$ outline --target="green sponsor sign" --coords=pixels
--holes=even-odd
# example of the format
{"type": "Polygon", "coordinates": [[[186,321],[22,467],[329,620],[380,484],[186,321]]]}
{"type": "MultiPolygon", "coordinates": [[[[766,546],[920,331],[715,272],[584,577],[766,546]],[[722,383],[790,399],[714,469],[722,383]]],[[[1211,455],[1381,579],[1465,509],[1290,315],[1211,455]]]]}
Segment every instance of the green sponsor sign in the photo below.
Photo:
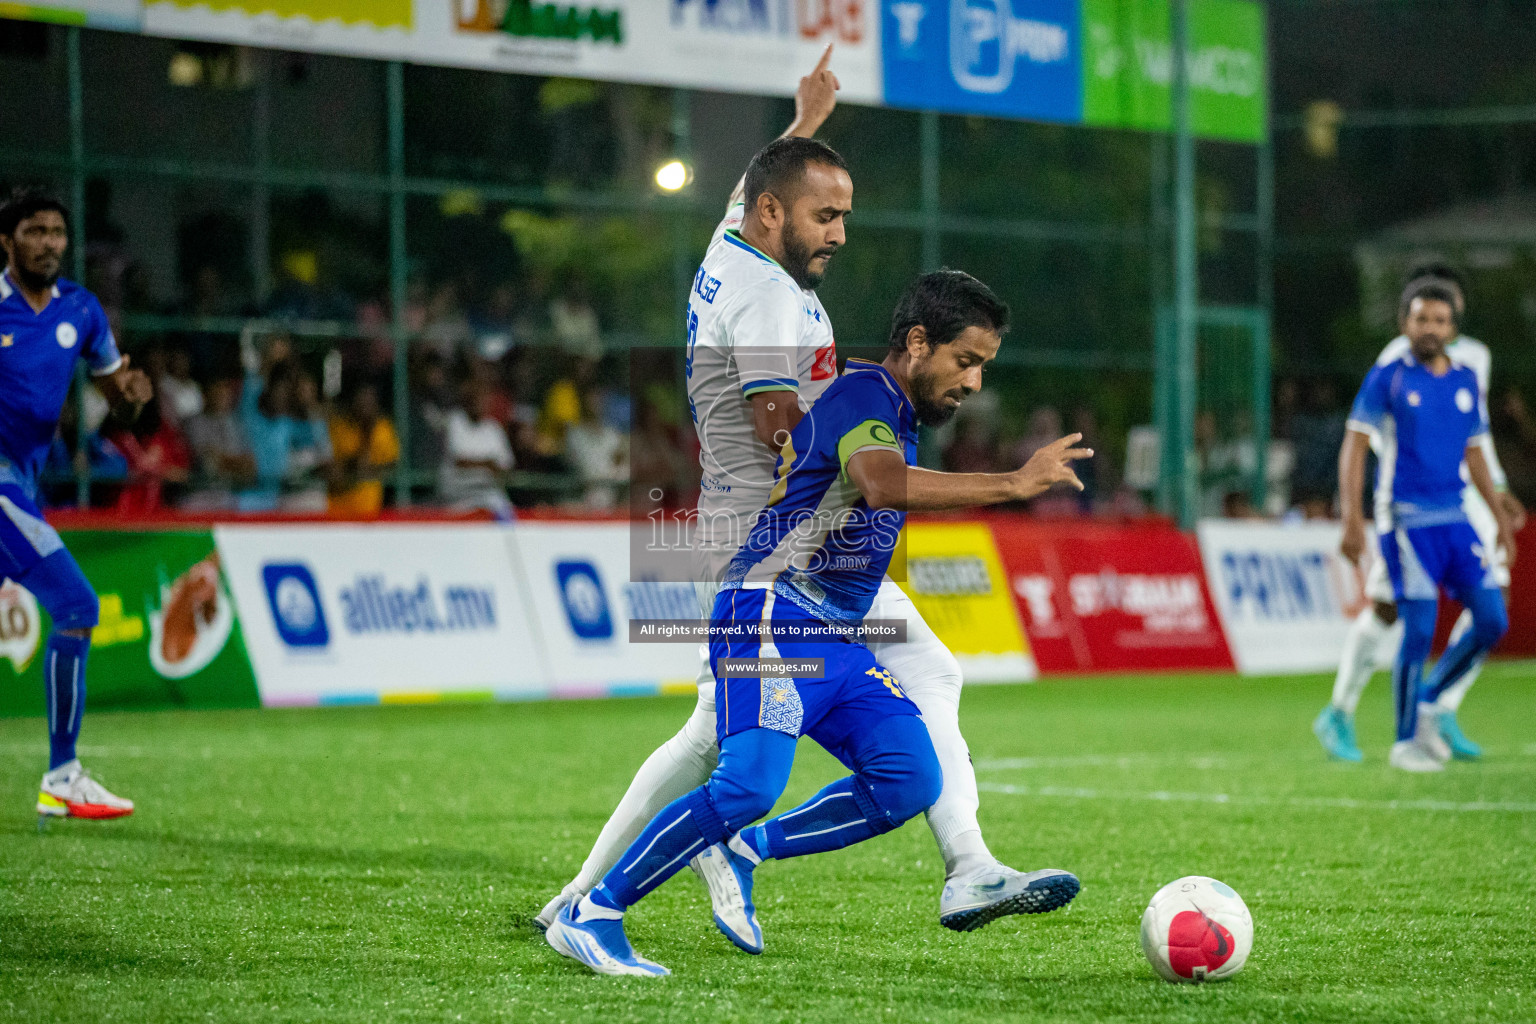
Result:
{"type": "MultiPolygon", "coordinates": [[[[180,706],[202,708],[259,706],[257,689],[234,606],[223,578],[211,531],[166,533],[103,531],[66,533],[63,538],[96,591],[101,603],[100,622],[93,634],[87,670],[87,710],[180,706]]],[[[45,713],[41,663],[50,623],[31,595],[9,581],[0,590],[0,715],[39,715],[45,713]]]]}
{"type": "MultiPolygon", "coordinates": [[[[1082,0],[1083,32],[1084,124],[1166,131],[1172,128],[1171,105],[1172,59],[1170,14],[1167,0],[1082,0]]],[[[1261,6],[1244,0],[1191,0],[1190,27],[1193,51],[1190,62],[1193,132],[1202,137],[1252,143],[1264,141],[1267,133],[1267,91],[1265,21],[1261,6]]]]}

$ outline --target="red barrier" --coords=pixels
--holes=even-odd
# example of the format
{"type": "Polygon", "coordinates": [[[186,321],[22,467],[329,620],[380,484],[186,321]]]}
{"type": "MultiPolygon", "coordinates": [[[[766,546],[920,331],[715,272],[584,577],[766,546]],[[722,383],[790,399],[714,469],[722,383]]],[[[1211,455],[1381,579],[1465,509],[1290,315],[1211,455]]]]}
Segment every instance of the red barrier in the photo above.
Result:
{"type": "Polygon", "coordinates": [[[1112,525],[1082,522],[1042,523],[994,518],[990,523],[1036,660],[1042,673],[1061,672],[1197,669],[1233,669],[1233,661],[1206,584],[1195,539],[1166,524],[1112,525]]]}

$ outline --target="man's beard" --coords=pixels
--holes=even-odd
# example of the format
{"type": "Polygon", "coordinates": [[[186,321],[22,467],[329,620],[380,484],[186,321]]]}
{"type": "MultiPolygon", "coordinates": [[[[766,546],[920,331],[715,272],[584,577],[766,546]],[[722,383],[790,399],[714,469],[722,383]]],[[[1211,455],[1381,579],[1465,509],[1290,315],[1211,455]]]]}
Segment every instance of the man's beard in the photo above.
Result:
{"type": "Polygon", "coordinates": [[[17,261],[12,267],[19,283],[27,290],[35,292],[44,291],[53,287],[60,275],[62,261],[55,261],[54,269],[48,273],[31,270],[17,261]]]}
{"type": "Polygon", "coordinates": [[[952,419],[960,406],[951,406],[943,402],[947,394],[932,395],[932,376],[923,374],[914,374],[910,381],[918,421],[926,426],[935,427],[942,426],[952,419]]]}
{"type": "Polygon", "coordinates": [[[836,251],[836,245],[812,251],[791,225],[786,221],[782,237],[784,256],[784,268],[802,289],[813,290],[823,281],[824,274],[812,272],[809,267],[810,261],[817,256],[831,257],[836,251]]]}

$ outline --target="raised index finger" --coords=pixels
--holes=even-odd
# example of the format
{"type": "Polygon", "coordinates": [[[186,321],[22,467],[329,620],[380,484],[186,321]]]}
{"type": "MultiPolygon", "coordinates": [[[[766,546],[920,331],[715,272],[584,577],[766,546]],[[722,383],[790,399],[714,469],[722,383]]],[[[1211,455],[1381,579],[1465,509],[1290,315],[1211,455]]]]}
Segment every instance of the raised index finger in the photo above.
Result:
{"type": "Polygon", "coordinates": [[[834,44],[829,43],[822,55],[818,63],[813,70],[813,75],[826,70],[828,67],[834,44]]]}

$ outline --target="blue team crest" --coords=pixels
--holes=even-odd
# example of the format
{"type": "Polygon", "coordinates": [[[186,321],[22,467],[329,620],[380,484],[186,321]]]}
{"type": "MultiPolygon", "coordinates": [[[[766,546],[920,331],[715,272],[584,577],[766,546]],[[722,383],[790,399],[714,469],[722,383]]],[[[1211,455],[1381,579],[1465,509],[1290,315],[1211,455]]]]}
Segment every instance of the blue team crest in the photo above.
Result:
{"type": "Polygon", "coordinates": [[[607,640],[612,638],[614,633],[612,617],[603,583],[595,564],[584,561],[559,561],[555,567],[563,605],[571,629],[578,638],[585,640],[607,640]]]}

